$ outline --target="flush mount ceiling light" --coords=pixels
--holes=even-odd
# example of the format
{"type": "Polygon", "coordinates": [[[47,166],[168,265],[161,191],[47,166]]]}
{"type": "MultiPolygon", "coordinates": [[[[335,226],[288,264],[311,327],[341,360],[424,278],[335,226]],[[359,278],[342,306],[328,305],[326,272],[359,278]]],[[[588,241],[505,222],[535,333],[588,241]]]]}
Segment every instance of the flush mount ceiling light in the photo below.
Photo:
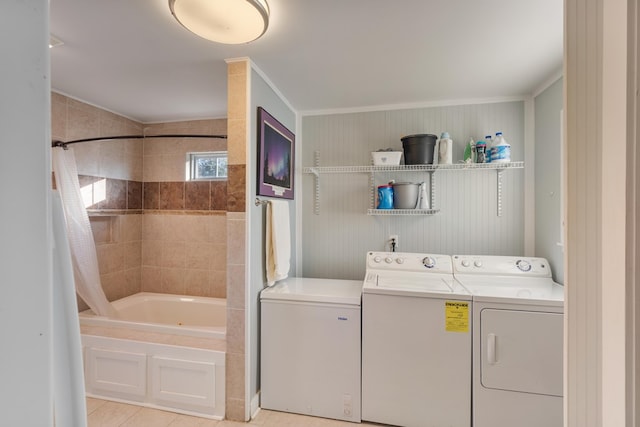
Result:
{"type": "Polygon", "coordinates": [[[173,15],[179,23],[193,33],[211,41],[227,44],[239,44],[251,42],[262,36],[268,27],[269,15],[269,10],[266,0],[169,0],[169,6],[173,15]]]}

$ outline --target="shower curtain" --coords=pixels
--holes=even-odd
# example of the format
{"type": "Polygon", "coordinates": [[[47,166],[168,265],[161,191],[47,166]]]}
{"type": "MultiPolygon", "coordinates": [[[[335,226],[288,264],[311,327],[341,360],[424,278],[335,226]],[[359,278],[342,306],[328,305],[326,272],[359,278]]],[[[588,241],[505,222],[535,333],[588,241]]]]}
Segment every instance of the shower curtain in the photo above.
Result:
{"type": "Polygon", "coordinates": [[[106,297],[101,285],[95,244],[87,212],[82,199],[78,178],[75,157],[71,148],[66,150],[60,147],[54,147],[52,154],[56,185],[62,199],[67,232],[73,265],[76,292],[80,297],[97,315],[114,317],[115,312],[106,297]]]}

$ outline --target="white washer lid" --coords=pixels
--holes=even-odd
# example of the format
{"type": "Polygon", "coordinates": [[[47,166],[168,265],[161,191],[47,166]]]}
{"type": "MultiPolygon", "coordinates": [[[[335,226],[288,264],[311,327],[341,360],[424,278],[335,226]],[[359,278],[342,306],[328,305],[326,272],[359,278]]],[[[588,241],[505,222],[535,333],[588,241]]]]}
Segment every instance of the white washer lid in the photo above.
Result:
{"type": "Polygon", "coordinates": [[[360,306],[363,282],[354,280],[327,279],[309,278],[289,278],[282,281],[278,282],[273,286],[265,289],[261,292],[261,301],[289,301],[344,304],[360,306]]]}
{"type": "Polygon", "coordinates": [[[424,297],[447,298],[454,297],[460,299],[471,300],[471,296],[467,290],[457,282],[451,274],[413,273],[404,273],[393,272],[386,274],[367,273],[366,277],[363,292],[372,294],[398,295],[424,297]]]}

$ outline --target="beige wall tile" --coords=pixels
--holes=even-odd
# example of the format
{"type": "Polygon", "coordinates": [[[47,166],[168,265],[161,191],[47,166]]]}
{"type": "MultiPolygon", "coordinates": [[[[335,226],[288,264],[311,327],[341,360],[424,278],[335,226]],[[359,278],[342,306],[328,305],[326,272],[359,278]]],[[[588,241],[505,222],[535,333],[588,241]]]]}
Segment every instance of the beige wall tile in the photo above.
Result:
{"type": "Polygon", "coordinates": [[[171,294],[184,295],[185,293],[185,268],[162,268],[162,275],[161,280],[162,292],[171,294]]]}
{"type": "Polygon", "coordinates": [[[115,243],[116,242],[122,242],[122,222],[125,216],[123,215],[116,216],[108,216],[107,218],[110,223],[111,227],[111,241],[115,243]]]}
{"type": "Polygon", "coordinates": [[[153,214],[144,214],[142,222],[142,237],[144,241],[163,240],[164,238],[164,221],[165,215],[153,214]]]}
{"type": "Polygon", "coordinates": [[[136,215],[126,215],[120,216],[121,232],[121,241],[125,242],[140,241],[142,238],[142,215],[136,215]]]}
{"type": "Polygon", "coordinates": [[[161,156],[162,174],[160,181],[169,182],[184,182],[186,179],[186,172],[187,168],[186,155],[181,153],[182,154],[166,154],[161,156]]]}
{"type": "MultiPolygon", "coordinates": [[[[191,139],[186,147],[186,152],[192,152],[227,151],[227,143],[226,139],[191,139]]],[[[224,133],[226,135],[226,128],[224,133]]]]}
{"type": "Polygon", "coordinates": [[[162,260],[162,246],[157,241],[147,240],[143,240],[142,243],[142,262],[141,260],[143,266],[151,266],[160,267],[162,260]]]}
{"type": "Polygon", "coordinates": [[[163,180],[163,162],[163,157],[160,155],[145,155],[143,158],[143,182],[159,182],[163,180]]]}
{"type": "Polygon", "coordinates": [[[245,358],[244,354],[231,354],[227,351],[226,364],[226,372],[227,376],[226,387],[226,394],[229,398],[242,399],[244,398],[244,372],[245,358]]]}
{"type": "Polygon", "coordinates": [[[94,240],[96,244],[101,244],[108,243],[112,241],[111,232],[111,217],[95,217],[90,217],[90,222],[94,240]]]}
{"type": "Polygon", "coordinates": [[[209,241],[213,243],[222,244],[226,244],[227,238],[227,219],[226,215],[213,215],[209,217],[210,226],[209,224],[209,241]]]}
{"type": "Polygon", "coordinates": [[[163,154],[162,138],[145,138],[143,142],[143,156],[159,155],[163,154]]]}
{"type": "Polygon", "coordinates": [[[142,241],[133,241],[121,243],[124,247],[124,267],[127,269],[131,268],[140,267],[142,263],[142,241]]]}
{"type": "Polygon", "coordinates": [[[124,150],[124,143],[120,140],[108,140],[110,141],[94,142],[92,144],[100,144],[99,153],[99,176],[121,179],[131,179],[130,177],[125,175],[124,150]]]}
{"type": "Polygon", "coordinates": [[[172,241],[183,241],[186,239],[184,238],[186,231],[186,223],[184,219],[186,215],[163,215],[165,220],[164,224],[164,229],[163,240],[172,241]]]}
{"type": "Polygon", "coordinates": [[[162,244],[161,266],[171,268],[185,268],[186,262],[186,257],[185,242],[165,241],[162,244]]]}
{"type": "Polygon", "coordinates": [[[245,310],[241,309],[227,308],[227,352],[244,354],[245,348],[245,310]]]}
{"type": "Polygon", "coordinates": [[[51,136],[53,140],[67,141],[66,127],[67,125],[67,106],[66,97],[52,92],[51,97],[51,124],[52,122],[51,136]]]}
{"type": "Polygon", "coordinates": [[[226,289],[227,285],[227,275],[225,270],[211,270],[210,273],[210,282],[211,296],[218,298],[227,298],[227,293],[226,289]]]}
{"type": "Polygon", "coordinates": [[[225,413],[226,419],[234,421],[248,421],[245,418],[245,404],[244,399],[226,398],[225,413]]]}
{"type": "Polygon", "coordinates": [[[77,165],[77,169],[79,174],[83,175],[100,176],[99,147],[93,143],[82,143],[71,145],[69,149],[73,149],[77,165]]]}
{"type": "Polygon", "coordinates": [[[142,156],[128,153],[125,151],[123,157],[122,174],[124,178],[121,179],[124,179],[143,182],[143,165],[142,156]]]}
{"type": "Polygon", "coordinates": [[[228,160],[229,164],[236,165],[245,164],[247,163],[246,152],[246,119],[229,119],[229,134],[233,136],[233,142],[227,146],[229,147],[228,154],[228,160]]]}
{"type": "Polygon", "coordinates": [[[187,269],[185,275],[185,291],[186,295],[195,296],[211,296],[210,288],[209,279],[208,281],[209,274],[208,270],[192,269],[187,269]]]}
{"type": "Polygon", "coordinates": [[[147,266],[143,265],[141,268],[142,291],[149,292],[162,292],[162,272],[160,267],[151,266],[147,266]]]}
{"type": "Polygon", "coordinates": [[[245,253],[246,243],[246,234],[245,230],[246,222],[243,220],[229,220],[227,227],[228,232],[227,239],[227,260],[228,264],[235,264],[244,265],[246,257],[245,253]]]}
{"type": "Polygon", "coordinates": [[[128,269],[124,271],[125,279],[125,292],[123,296],[128,296],[142,291],[141,276],[141,267],[138,265],[137,267],[128,269]]]}
{"type": "Polygon", "coordinates": [[[239,74],[236,74],[228,76],[228,99],[229,97],[228,106],[228,120],[241,119],[245,118],[247,105],[247,80],[246,75],[239,74]]]}
{"type": "Polygon", "coordinates": [[[162,154],[169,155],[183,155],[187,150],[187,146],[191,139],[185,138],[162,138],[162,145],[163,149],[162,154]]]}
{"type": "Polygon", "coordinates": [[[143,139],[128,139],[124,140],[125,152],[126,154],[134,156],[141,160],[143,155],[143,151],[144,141],[143,139]]]}
{"type": "Polygon", "coordinates": [[[69,140],[73,140],[100,136],[100,117],[99,110],[95,107],[87,105],[69,98],[67,106],[67,136],[69,140]]]}
{"type": "Polygon", "coordinates": [[[228,278],[227,295],[227,308],[236,309],[245,309],[245,265],[229,265],[227,273],[228,278]]]}
{"type": "Polygon", "coordinates": [[[124,243],[117,243],[109,246],[109,255],[108,259],[109,267],[110,272],[123,271],[126,269],[125,260],[125,256],[126,248],[124,243]]]}
{"type": "Polygon", "coordinates": [[[198,215],[185,215],[183,220],[184,222],[184,240],[191,242],[209,242],[209,228],[210,222],[208,216],[198,215]]]}
{"type": "Polygon", "coordinates": [[[226,243],[213,243],[213,252],[211,260],[211,269],[216,270],[227,270],[227,247],[226,243]]]}
{"type": "Polygon", "coordinates": [[[246,76],[248,72],[247,67],[248,69],[248,61],[244,60],[240,60],[242,61],[236,61],[228,62],[227,67],[227,73],[230,75],[238,75],[238,74],[246,76]]]}
{"type": "Polygon", "coordinates": [[[186,242],[186,268],[201,269],[209,270],[212,266],[215,251],[214,244],[206,242],[186,242]]]}
{"type": "Polygon", "coordinates": [[[123,270],[119,270],[111,273],[103,274],[100,276],[103,289],[106,296],[109,301],[119,300],[125,296],[126,282],[126,278],[125,274],[123,270]]]}

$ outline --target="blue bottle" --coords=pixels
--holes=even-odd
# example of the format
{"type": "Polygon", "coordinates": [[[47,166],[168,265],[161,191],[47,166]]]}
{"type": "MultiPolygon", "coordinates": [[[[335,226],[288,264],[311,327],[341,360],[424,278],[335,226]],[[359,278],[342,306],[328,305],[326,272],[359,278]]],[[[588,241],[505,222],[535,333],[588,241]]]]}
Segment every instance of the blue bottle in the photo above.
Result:
{"type": "Polygon", "coordinates": [[[389,184],[385,185],[378,186],[378,202],[377,209],[393,209],[393,186],[389,184]]]}

